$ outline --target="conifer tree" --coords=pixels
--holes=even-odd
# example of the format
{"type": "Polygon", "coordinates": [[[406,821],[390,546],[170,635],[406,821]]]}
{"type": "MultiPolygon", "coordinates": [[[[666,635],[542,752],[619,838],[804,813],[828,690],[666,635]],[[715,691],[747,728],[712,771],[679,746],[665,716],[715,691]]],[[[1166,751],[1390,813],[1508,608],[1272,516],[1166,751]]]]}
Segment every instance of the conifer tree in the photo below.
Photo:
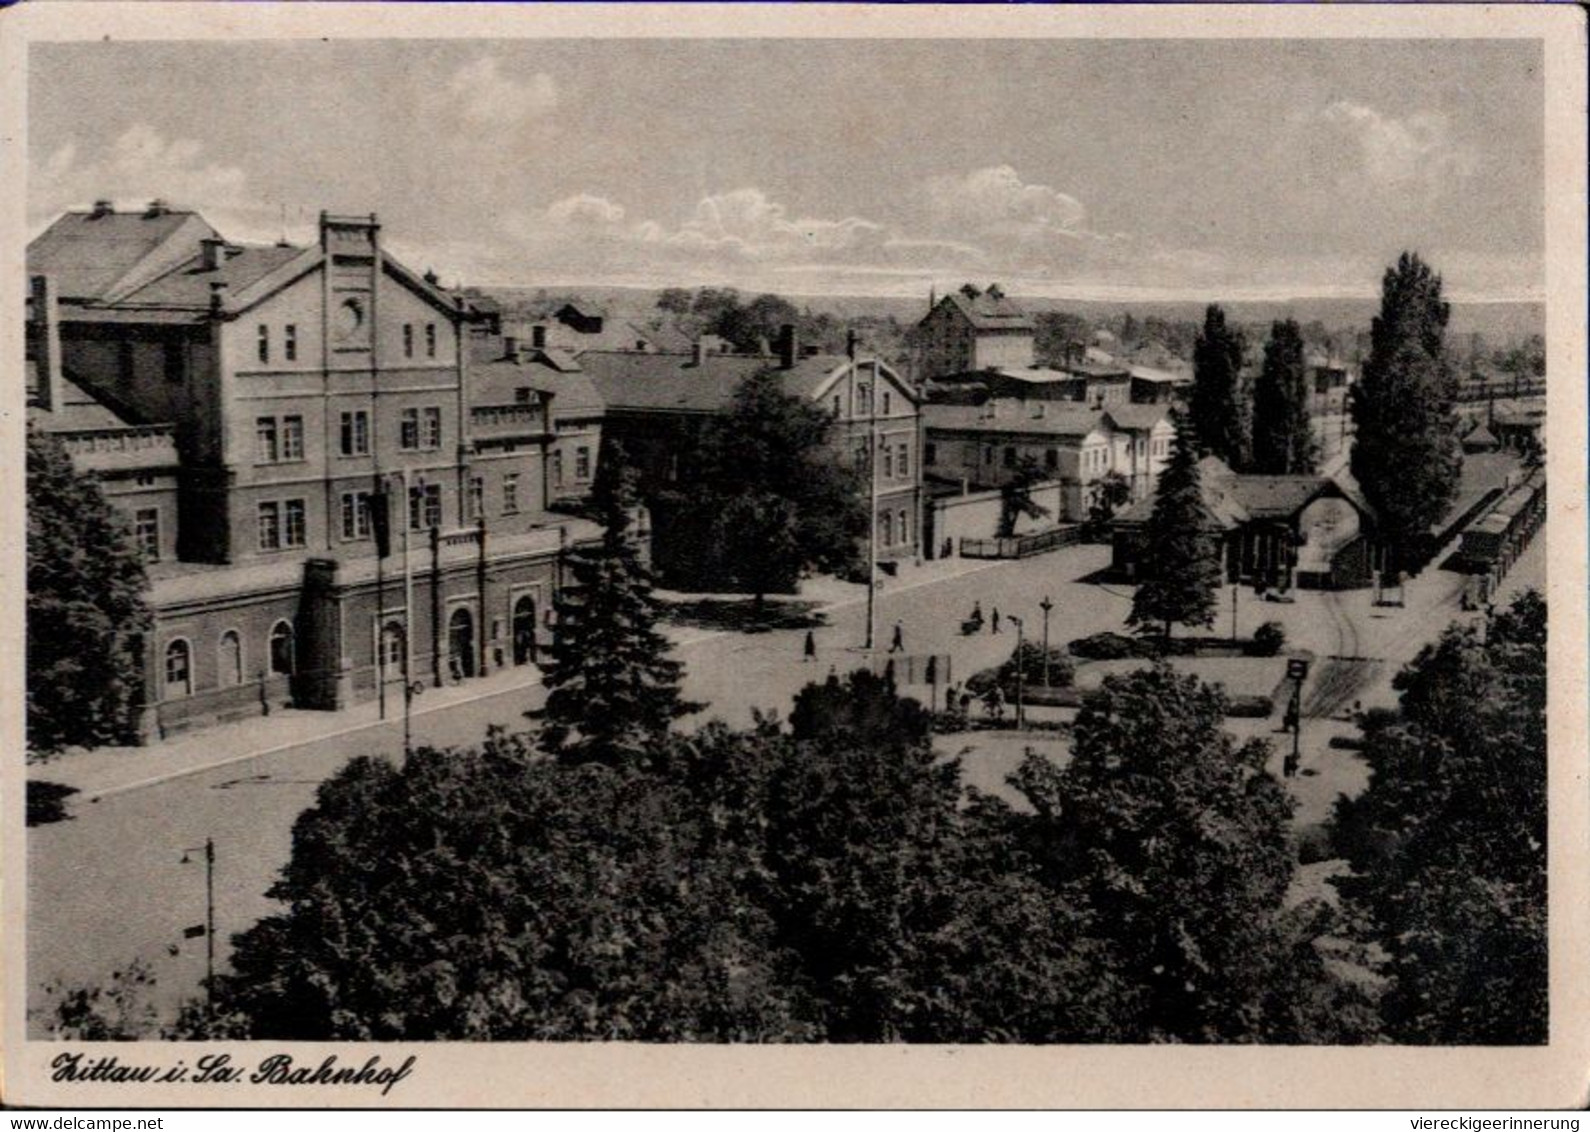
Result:
{"type": "Polygon", "coordinates": [[[1416,254],[1404,253],[1384,275],[1381,311],[1372,324],[1370,354],[1352,398],[1355,438],[1351,461],[1352,473],[1378,514],[1380,537],[1391,552],[1393,564],[1416,556],[1429,531],[1444,517],[1455,498],[1461,466],[1454,407],[1456,380],[1444,356],[1444,336],[1450,310],[1442,298],[1442,280],[1416,254]]]}
{"type": "Polygon", "coordinates": [[[1214,624],[1220,575],[1218,546],[1203,499],[1198,465],[1187,423],[1178,413],[1174,419],[1177,431],[1168,460],[1159,477],[1154,506],[1145,528],[1141,563],[1142,581],[1134,596],[1127,624],[1144,628],[1161,625],[1168,640],[1173,623],[1204,627],[1214,624]]]}
{"type": "Polygon", "coordinates": [[[1260,474],[1290,475],[1309,474],[1316,470],[1317,454],[1308,407],[1308,392],[1302,335],[1295,319],[1273,322],[1260,376],[1254,386],[1253,401],[1251,470],[1260,474]]]}
{"type": "Polygon", "coordinates": [[[1189,407],[1198,453],[1216,455],[1236,470],[1244,468],[1245,432],[1243,426],[1241,376],[1245,349],[1244,338],[1240,331],[1228,327],[1224,310],[1216,304],[1207,307],[1203,330],[1198,334],[1194,351],[1194,383],[1189,407]]]}
{"type": "Polygon", "coordinates": [[[650,577],[630,531],[637,494],[620,446],[604,457],[592,495],[596,519],[604,525],[603,536],[595,545],[576,547],[568,556],[573,585],[564,586],[555,603],[559,625],[552,650],[553,666],[546,678],[548,690],[542,746],[566,760],[611,762],[644,755],[674,720],[696,709],[680,697],[681,664],[668,656],[670,645],[656,627],[657,611],[650,577]]]}

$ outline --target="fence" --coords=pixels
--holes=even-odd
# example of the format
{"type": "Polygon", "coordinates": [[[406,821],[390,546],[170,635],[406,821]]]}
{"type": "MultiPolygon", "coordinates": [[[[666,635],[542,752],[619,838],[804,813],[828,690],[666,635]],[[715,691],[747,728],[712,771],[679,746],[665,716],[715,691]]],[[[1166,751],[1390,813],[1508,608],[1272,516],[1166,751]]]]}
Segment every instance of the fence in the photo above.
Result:
{"type": "Polygon", "coordinates": [[[978,559],[1021,559],[1052,550],[1077,544],[1082,541],[1082,526],[1071,525],[1037,533],[1003,538],[981,539],[961,538],[959,552],[962,557],[978,559]]]}

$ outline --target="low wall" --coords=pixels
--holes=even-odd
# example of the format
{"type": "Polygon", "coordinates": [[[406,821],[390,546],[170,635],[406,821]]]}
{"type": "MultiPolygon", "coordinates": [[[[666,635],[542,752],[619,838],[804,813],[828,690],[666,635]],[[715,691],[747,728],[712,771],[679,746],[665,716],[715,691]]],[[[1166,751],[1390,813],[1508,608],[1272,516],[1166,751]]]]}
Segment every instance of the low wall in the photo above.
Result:
{"type": "MultiPolygon", "coordinates": [[[[995,538],[999,533],[999,523],[1003,508],[1001,493],[997,488],[929,499],[926,529],[931,535],[930,557],[940,558],[958,555],[961,539],[982,540],[995,538]]],[[[1053,530],[1066,515],[1062,483],[1051,482],[1035,486],[1030,493],[1033,502],[1048,512],[1037,520],[1022,514],[1017,517],[1014,532],[1017,536],[1053,530]]]]}

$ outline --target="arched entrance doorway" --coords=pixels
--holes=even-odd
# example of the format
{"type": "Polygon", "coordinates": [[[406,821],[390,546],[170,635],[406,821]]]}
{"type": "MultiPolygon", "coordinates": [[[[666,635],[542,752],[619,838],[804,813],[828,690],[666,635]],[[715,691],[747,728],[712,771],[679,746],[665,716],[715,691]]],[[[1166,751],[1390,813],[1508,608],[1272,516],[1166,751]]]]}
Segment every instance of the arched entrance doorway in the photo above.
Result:
{"type": "Polygon", "coordinates": [[[513,663],[518,665],[537,662],[536,625],[536,608],[534,598],[527,595],[519,598],[514,604],[512,621],[513,663]]]}
{"type": "Polygon", "coordinates": [[[473,677],[475,673],[474,629],[472,616],[469,610],[461,607],[454,610],[449,620],[449,671],[454,678],[461,679],[473,677]]]}

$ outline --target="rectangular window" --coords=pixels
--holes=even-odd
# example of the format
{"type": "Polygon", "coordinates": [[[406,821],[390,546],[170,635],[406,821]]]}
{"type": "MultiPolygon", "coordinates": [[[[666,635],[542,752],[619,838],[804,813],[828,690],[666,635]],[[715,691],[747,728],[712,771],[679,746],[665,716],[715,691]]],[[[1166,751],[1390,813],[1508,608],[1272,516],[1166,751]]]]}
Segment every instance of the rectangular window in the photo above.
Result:
{"type": "Polygon", "coordinates": [[[885,445],[883,454],[884,458],[883,465],[883,478],[893,478],[894,474],[894,453],[891,447],[885,445]]]}
{"type": "Polygon", "coordinates": [[[414,450],[419,448],[419,410],[415,408],[409,408],[402,411],[400,426],[400,448],[404,450],[414,450]]]}
{"type": "Polygon", "coordinates": [[[258,546],[260,550],[275,550],[281,548],[280,507],[277,502],[259,502],[257,510],[258,546]]]}
{"type": "Polygon", "coordinates": [[[898,535],[900,544],[908,544],[910,540],[909,511],[905,510],[900,510],[898,518],[898,535]]]}
{"type": "Polygon", "coordinates": [[[304,499],[293,499],[285,502],[283,513],[283,547],[302,547],[306,545],[306,509],[304,499]]]}
{"type": "Polygon", "coordinates": [[[257,446],[257,455],[256,459],[258,463],[275,463],[279,458],[277,423],[275,417],[258,417],[256,424],[257,446]]]}
{"type": "Polygon", "coordinates": [[[471,521],[480,519],[484,513],[484,500],[485,482],[482,476],[472,476],[469,481],[468,504],[468,516],[471,521]]]}
{"type": "Polygon", "coordinates": [[[369,452],[369,426],[368,413],[363,410],[341,412],[340,447],[341,456],[367,456],[369,452]]]}
{"type": "Polygon", "coordinates": [[[1014,468],[1016,464],[1016,451],[1014,447],[1010,446],[1006,446],[1003,451],[1003,466],[1006,468],[1014,468]]]}
{"type": "Polygon", "coordinates": [[[371,506],[369,492],[348,492],[341,495],[341,516],[342,538],[347,541],[364,539],[370,537],[371,506]]]}
{"type": "Polygon", "coordinates": [[[544,348],[546,344],[546,328],[542,325],[536,325],[531,328],[531,343],[532,347],[537,349],[544,348]]]}
{"type": "Polygon", "coordinates": [[[422,446],[426,449],[432,450],[440,448],[442,431],[441,420],[441,411],[439,407],[426,407],[424,411],[423,420],[424,428],[422,440],[422,446]]]}
{"type": "Polygon", "coordinates": [[[515,390],[515,404],[529,404],[532,399],[532,390],[528,387],[517,387],[515,390]]]}
{"type": "Polygon", "coordinates": [[[147,562],[156,562],[160,560],[159,513],[157,508],[137,509],[135,513],[134,533],[136,545],[147,562]]]}
{"type": "Polygon", "coordinates": [[[437,349],[437,332],[435,323],[427,323],[425,329],[425,340],[427,357],[432,358],[436,357],[437,349]]]}
{"type": "Polygon", "coordinates": [[[441,526],[442,511],[440,485],[411,486],[409,493],[410,530],[417,530],[437,528],[441,526]]]}
{"type": "Polygon", "coordinates": [[[283,346],[285,361],[297,361],[297,329],[295,324],[287,324],[284,328],[284,339],[283,346]]]}
{"type": "Polygon", "coordinates": [[[891,409],[891,396],[889,392],[885,391],[882,396],[882,415],[886,416],[890,415],[891,409]]]}
{"type": "Polygon", "coordinates": [[[833,398],[832,407],[832,414],[834,418],[839,418],[842,414],[842,400],[841,396],[836,394],[833,398]]]}
{"type": "Polygon", "coordinates": [[[584,446],[576,448],[575,463],[575,477],[577,482],[582,482],[590,479],[591,471],[590,449],[584,446]]]}
{"type": "Polygon", "coordinates": [[[1052,470],[1058,469],[1059,464],[1058,455],[1058,450],[1054,448],[1046,449],[1045,458],[1045,465],[1047,469],[1052,470]]]}
{"type": "Polygon", "coordinates": [[[508,515],[517,514],[519,510],[518,488],[519,482],[519,473],[508,473],[503,476],[502,484],[503,498],[503,514],[508,515]]]}
{"type": "Polygon", "coordinates": [[[262,363],[268,363],[270,359],[269,328],[262,324],[257,327],[257,353],[258,361],[262,363]]]}
{"type": "Polygon", "coordinates": [[[897,470],[899,475],[903,478],[910,474],[909,461],[909,447],[905,443],[898,446],[897,463],[897,470]]]}
{"type": "Polygon", "coordinates": [[[563,469],[563,454],[561,450],[551,452],[551,477],[554,484],[561,486],[564,482],[563,469]]]}
{"type": "Polygon", "coordinates": [[[413,324],[405,323],[402,327],[403,353],[405,358],[412,358],[414,355],[414,329],[413,324]]]}
{"type": "Polygon", "coordinates": [[[304,459],[304,435],[303,418],[298,415],[289,415],[282,418],[281,425],[281,460],[286,461],[300,461],[304,459]]]}
{"type": "Polygon", "coordinates": [[[924,449],[924,463],[929,466],[935,466],[937,462],[936,444],[927,443],[924,449]]]}

